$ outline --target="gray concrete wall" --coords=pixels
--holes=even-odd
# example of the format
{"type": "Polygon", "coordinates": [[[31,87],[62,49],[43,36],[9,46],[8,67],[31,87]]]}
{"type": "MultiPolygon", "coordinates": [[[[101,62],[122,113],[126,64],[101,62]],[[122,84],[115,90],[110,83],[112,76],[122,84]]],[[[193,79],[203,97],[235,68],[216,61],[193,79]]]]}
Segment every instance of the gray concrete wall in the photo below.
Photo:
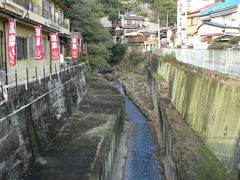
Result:
{"type": "Polygon", "coordinates": [[[0,106],[0,179],[20,179],[33,163],[38,156],[55,137],[62,127],[64,123],[72,112],[75,107],[80,103],[81,99],[86,92],[87,91],[86,78],[83,71],[83,67],[79,67],[79,68],[68,70],[59,74],[59,76],[56,74],[41,81],[41,83],[37,82],[30,83],[26,91],[26,86],[20,86],[16,89],[9,89],[8,96],[8,102],[0,106]]]}
{"type": "MultiPolygon", "coordinates": [[[[159,61],[159,57],[153,57],[149,65],[149,80],[151,87],[153,100],[154,104],[154,108],[157,110],[159,123],[160,124],[159,129],[160,133],[159,138],[160,143],[163,148],[164,163],[166,175],[169,179],[237,179],[236,174],[228,174],[227,170],[223,167],[227,164],[221,164],[214,154],[202,141],[202,137],[197,134],[192,126],[187,121],[186,117],[182,115],[181,111],[179,111],[178,106],[175,106],[172,93],[177,91],[180,87],[174,89],[172,84],[173,84],[173,78],[181,77],[177,73],[173,73],[169,78],[167,82],[163,76],[159,76],[159,72],[156,67],[160,67],[159,61]]],[[[180,83],[180,80],[174,83],[180,83]]],[[[184,77],[187,78],[187,75],[184,77]]],[[[196,101],[196,103],[200,101],[196,101]]]]}
{"type": "Polygon", "coordinates": [[[206,70],[200,68],[196,68],[182,64],[163,62],[159,67],[157,74],[163,77],[169,84],[169,95],[174,106],[181,115],[186,120],[189,125],[205,144],[225,167],[227,170],[236,174],[240,172],[240,138],[239,134],[240,130],[240,106],[239,99],[240,95],[239,84],[239,80],[229,79],[223,75],[210,75],[215,73],[213,72],[206,72],[206,70]]]}

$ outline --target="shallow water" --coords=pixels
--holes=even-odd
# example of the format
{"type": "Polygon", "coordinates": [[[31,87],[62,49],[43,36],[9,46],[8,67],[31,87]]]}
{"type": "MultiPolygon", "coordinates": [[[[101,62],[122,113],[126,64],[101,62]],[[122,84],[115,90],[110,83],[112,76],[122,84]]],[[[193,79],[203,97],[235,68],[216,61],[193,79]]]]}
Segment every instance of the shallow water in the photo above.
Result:
{"type": "Polygon", "coordinates": [[[124,91],[121,87],[121,85],[118,85],[118,88],[125,98],[125,110],[128,115],[129,120],[131,123],[131,132],[128,141],[128,156],[126,162],[124,174],[124,180],[161,180],[161,168],[158,161],[157,156],[157,146],[154,141],[153,133],[151,129],[151,125],[148,120],[141,112],[135,104],[125,95],[124,91]]]}

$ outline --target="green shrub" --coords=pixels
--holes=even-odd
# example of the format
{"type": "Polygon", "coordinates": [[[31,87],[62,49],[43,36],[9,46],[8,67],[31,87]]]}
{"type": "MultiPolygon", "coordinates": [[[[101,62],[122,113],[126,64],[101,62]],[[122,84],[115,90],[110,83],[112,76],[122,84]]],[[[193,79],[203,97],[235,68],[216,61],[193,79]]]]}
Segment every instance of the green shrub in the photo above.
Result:
{"type": "Polygon", "coordinates": [[[177,61],[177,59],[175,53],[171,53],[171,54],[168,53],[164,55],[161,57],[161,60],[164,62],[173,62],[177,61]]]}
{"type": "Polygon", "coordinates": [[[208,49],[211,50],[225,50],[229,48],[229,45],[224,44],[219,42],[213,42],[212,44],[208,46],[208,49]]]}
{"type": "Polygon", "coordinates": [[[102,57],[108,61],[110,59],[111,51],[108,50],[110,49],[107,49],[112,47],[111,43],[110,45],[109,45],[105,43],[106,44],[96,43],[90,43],[92,44],[88,44],[88,54],[91,56],[102,57]]]}
{"type": "Polygon", "coordinates": [[[235,45],[239,43],[240,39],[240,37],[234,37],[230,38],[230,39],[228,43],[231,45],[235,45]]]}
{"type": "Polygon", "coordinates": [[[145,56],[144,52],[143,54],[141,50],[137,49],[132,49],[132,50],[128,52],[128,54],[127,58],[130,64],[135,65],[139,64],[140,62],[144,61],[145,57],[145,56]]]}
{"type": "Polygon", "coordinates": [[[148,13],[144,12],[139,12],[138,14],[139,16],[148,17],[148,13]]]}
{"type": "Polygon", "coordinates": [[[118,16],[118,12],[114,11],[111,11],[108,16],[108,20],[111,21],[116,21],[117,20],[119,15],[118,16]]]}
{"type": "Polygon", "coordinates": [[[104,58],[100,56],[94,55],[88,55],[86,56],[80,56],[79,61],[81,62],[85,62],[89,61],[88,62],[91,67],[91,69],[98,69],[107,64],[107,60],[104,58]]]}
{"type": "Polygon", "coordinates": [[[112,54],[111,57],[108,62],[113,65],[119,64],[123,59],[125,55],[127,49],[127,45],[126,44],[116,43],[118,44],[114,44],[111,49],[112,54]]]}

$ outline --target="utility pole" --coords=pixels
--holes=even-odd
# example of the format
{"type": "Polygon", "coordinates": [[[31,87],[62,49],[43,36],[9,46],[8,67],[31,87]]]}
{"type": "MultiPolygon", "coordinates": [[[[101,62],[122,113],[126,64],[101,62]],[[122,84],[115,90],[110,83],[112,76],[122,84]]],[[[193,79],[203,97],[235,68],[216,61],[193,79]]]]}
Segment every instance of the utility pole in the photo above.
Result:
{"type": "Polygon", "coordinates": [[[160,17],[158,13],[158,48],[160,49],[161,46],[160,41],[161,37],[160,39],[160,17]]]}
{"type": "Polygon", "coordinates": [[[168,27],[169,21],[169,14],[167,10],[167,16],[166,23],[166,27],[168,27]]]}

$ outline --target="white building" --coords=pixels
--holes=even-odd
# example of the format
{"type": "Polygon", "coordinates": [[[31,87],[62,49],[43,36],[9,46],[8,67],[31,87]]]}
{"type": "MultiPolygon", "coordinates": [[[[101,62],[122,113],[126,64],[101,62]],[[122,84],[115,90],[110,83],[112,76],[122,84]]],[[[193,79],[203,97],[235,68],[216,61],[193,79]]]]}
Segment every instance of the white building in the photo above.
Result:
{"type": "Polygon", "coordinates": [[[182,45],[180,46],[186,47],[187,37],[187,26],[188,28],[187,19],[187,14],[189,11],[193,11],[202,7],[206,6],[206,5],[215,3],[215,0],[178,0],[177,3],[177,45],[182,45]]]}
{"type": "Polygon", "coordinates": [[[233,37],[234,36],[240,36],[240,0],[229,0],[222,3],[216,5],[203,12],[200,14],[200,18],[202,22],[202,24],[198,29],[198,34],[200,38],[202,43],[204,43],[207,49],[208,45],[212,43],[215,39],[220,38],[223,36],[233,37]]]}

